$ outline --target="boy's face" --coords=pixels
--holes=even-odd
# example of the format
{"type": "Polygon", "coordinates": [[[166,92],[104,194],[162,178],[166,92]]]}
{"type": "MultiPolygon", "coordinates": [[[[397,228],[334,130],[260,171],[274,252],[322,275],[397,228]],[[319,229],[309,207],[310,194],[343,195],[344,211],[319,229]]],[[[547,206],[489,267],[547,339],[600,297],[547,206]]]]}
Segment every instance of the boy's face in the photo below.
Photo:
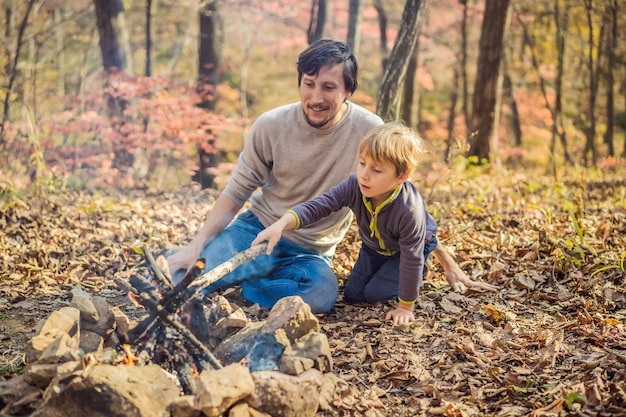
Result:
{"type": "Polygon", "coordinates": [[[303,74],[300,86],[300,95],[303,108],[307,122],[313,127],[321,129],[327,129],[333,126],[339,122],[345,113],[346,109],[344,102],[351,95],[346,91],[343,76],[343,64],[336,65],[326,65],[321,67],[317,75],[311,75],[303,74]]]}
{"type": "Polygon", "coordinates": [[[408,179],[408,173],[398,174],[394,165],[390,162],[375,162],[370,156],[365,153],[361,153],[357,167],[356,174],[360,189],[363,195],[371,199],[374,206],[378,205],[388,198],[397,186],[408,179]]]}

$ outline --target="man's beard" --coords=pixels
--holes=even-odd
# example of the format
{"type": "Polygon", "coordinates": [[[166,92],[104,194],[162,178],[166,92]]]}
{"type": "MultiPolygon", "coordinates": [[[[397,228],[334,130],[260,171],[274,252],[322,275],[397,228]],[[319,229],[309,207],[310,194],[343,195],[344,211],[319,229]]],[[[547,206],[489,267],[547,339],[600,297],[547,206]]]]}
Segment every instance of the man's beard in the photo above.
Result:
{"type": "Polygon", "coordinates": [[[331,115],[325,118],[320,122],[313,122],[309,117],[306,111],[304,111],[304,115],[307,122],[311,127],[320,129],[321,128],[327,125],[330,121],[334,119],[339,112],[339,109],[338,111],[331,115]]]}

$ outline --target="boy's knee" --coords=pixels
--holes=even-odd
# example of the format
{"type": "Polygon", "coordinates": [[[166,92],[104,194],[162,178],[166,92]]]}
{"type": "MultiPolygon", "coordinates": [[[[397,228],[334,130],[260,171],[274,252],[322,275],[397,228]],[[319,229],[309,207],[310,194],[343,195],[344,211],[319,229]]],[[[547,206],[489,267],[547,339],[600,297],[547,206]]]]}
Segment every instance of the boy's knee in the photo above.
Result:
{"type": "Polygon", "coordinates": [[[371,304],[375,304],[379,302],[384,303],[397,299],[397,293],[391,293],[382,291],[378,288],[373,289],[373,288],[366,287],[363,295],[365,300],[366,301],[371,304]]]}
{"type": "Polygon", "coordinates": [[[344,301],[350,304],[355,304],[357,303],[365,300],[362,291],[356,289],[354,286],[346,285],[343,292],[344,292],[344,301]]]}

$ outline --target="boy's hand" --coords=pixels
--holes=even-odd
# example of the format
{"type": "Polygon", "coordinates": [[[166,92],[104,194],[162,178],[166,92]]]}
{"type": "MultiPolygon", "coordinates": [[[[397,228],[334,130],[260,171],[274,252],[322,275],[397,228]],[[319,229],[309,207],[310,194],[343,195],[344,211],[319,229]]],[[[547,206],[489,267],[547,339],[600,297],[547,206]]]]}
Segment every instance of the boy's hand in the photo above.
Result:
{"type": "Polygon", "coordinates": [[[392,320],[394,325],[411,322],[415,320],[414,314],[412,309],[413,307],[411,304],[410,309],[404,308],[400,303],[397,308],[387,313],[386,320],[392,320]]]}
{"type": "Polygon", "coordinates": [[[445,271],[445,275],[448,282],[454,292],[464,293],[466,288],[479,289],[484,291],[495,292],[499,291],[499,287],[488,283],[472,280],[455,264],[445,271]]]}
{"type": "Polygon", "coordinates": [[[457,263],[440,242],[433,251],[433,254],[441,264],[445,272],[446,278],[453,291],[464,293],[466,288],[470,288],[493,292],[499,291],[499,287],[486,283],[472,280],[462,271],[457,263]]]}
{"type": "Polygon", "coordinates": [[[265,241],[268,241],[266,253],[269,256],[276,245],[280,239],[282,234],[283,229],[281,225],[277,222],[276,222],[270,226],[259,233],[251,244],[252,247],[265,241]]]}
{"type": "Polygon", "coordinates": [[[270,255],[273,249],[279,241],[284,230],[291,230],[295,228],[297,223],[294,214],[286,213],[281,218],[261,232],[257,236],[251,244],[252,247],[265,241],[268,242],[266,254],[270,255]]]}

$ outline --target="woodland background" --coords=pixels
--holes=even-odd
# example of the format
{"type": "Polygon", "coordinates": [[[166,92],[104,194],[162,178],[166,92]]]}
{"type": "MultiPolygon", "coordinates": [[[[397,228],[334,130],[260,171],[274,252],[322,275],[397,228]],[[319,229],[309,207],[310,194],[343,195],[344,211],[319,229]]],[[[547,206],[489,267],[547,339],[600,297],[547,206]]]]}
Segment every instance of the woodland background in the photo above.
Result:
{"type": "MultiPolygon", "coordinates": [[[[331,314],[319,316],[323,330],[329,337],[336,373],[347,387],[320,416],[442,415],[456,417],[491,415],[504,416],[626,415],[626,140],[626,21],[624,0],[402,0],[220,1],[172,0],[120,1],[0,0],[0,72],[0,373],[0,380],[10,381],[24,370],[24,346],[41,319],[68,302],[68,291],[78,285],[112,300],[129,315],[139,314],[112,280],[142,273],[142,248],[151,247],[155,253],[181,245],[196,233],[234,165],[250,124],[264,110],[299,99],[295,66],[298,54],[312,39],[327,37],[348,41],[360,63],[359,89],[352,99],[389,119],[401,119],[422,132],[430,151],[414,179],[438,224],[438,236],[468,276],[499,286],[498,293],[452,292],[435,262],[419,297],[415,323],[397,328],[382,321],[390,306],[350,306],[339,301],[331,314]]],[[[355,228],[339,247],[333,264],[341,290],[360,248],[355,228]]],[[[41,397],[24,402],[14,415],[28,415],[38,407],[41,397]]]]}
{"type": "Polygon", "coordinates": [[[24,188],[41,182],[81,189],[110,186],[152,186],[162,189],[177,189],[194,179],[206,187],[220,187],[243,144],[247,127],[259,113],[280,104],[298,100],[295,66],[297,55],[313,38],[328,37],[348,41],[360,62],[360,87],[354,100],[389,119],[401,119],[419,130],[432,146],[432,162],[447,164],[458,156],[516,169],[538,169],[557,178],[560,170],[567,167],[613,167],[622,165],[626,147],[626,47],[623,36],[626,19],[618,18],[626,3],[618,0],[545,1],[505,0],[363,1],[359,0],[267,1],[208,1],[186,0],[131,2],[114,1],[64,2],[56,0],[2,0],[4,35],[0,48],[2,120],[0,146],[4,187],[24,188]]]}

